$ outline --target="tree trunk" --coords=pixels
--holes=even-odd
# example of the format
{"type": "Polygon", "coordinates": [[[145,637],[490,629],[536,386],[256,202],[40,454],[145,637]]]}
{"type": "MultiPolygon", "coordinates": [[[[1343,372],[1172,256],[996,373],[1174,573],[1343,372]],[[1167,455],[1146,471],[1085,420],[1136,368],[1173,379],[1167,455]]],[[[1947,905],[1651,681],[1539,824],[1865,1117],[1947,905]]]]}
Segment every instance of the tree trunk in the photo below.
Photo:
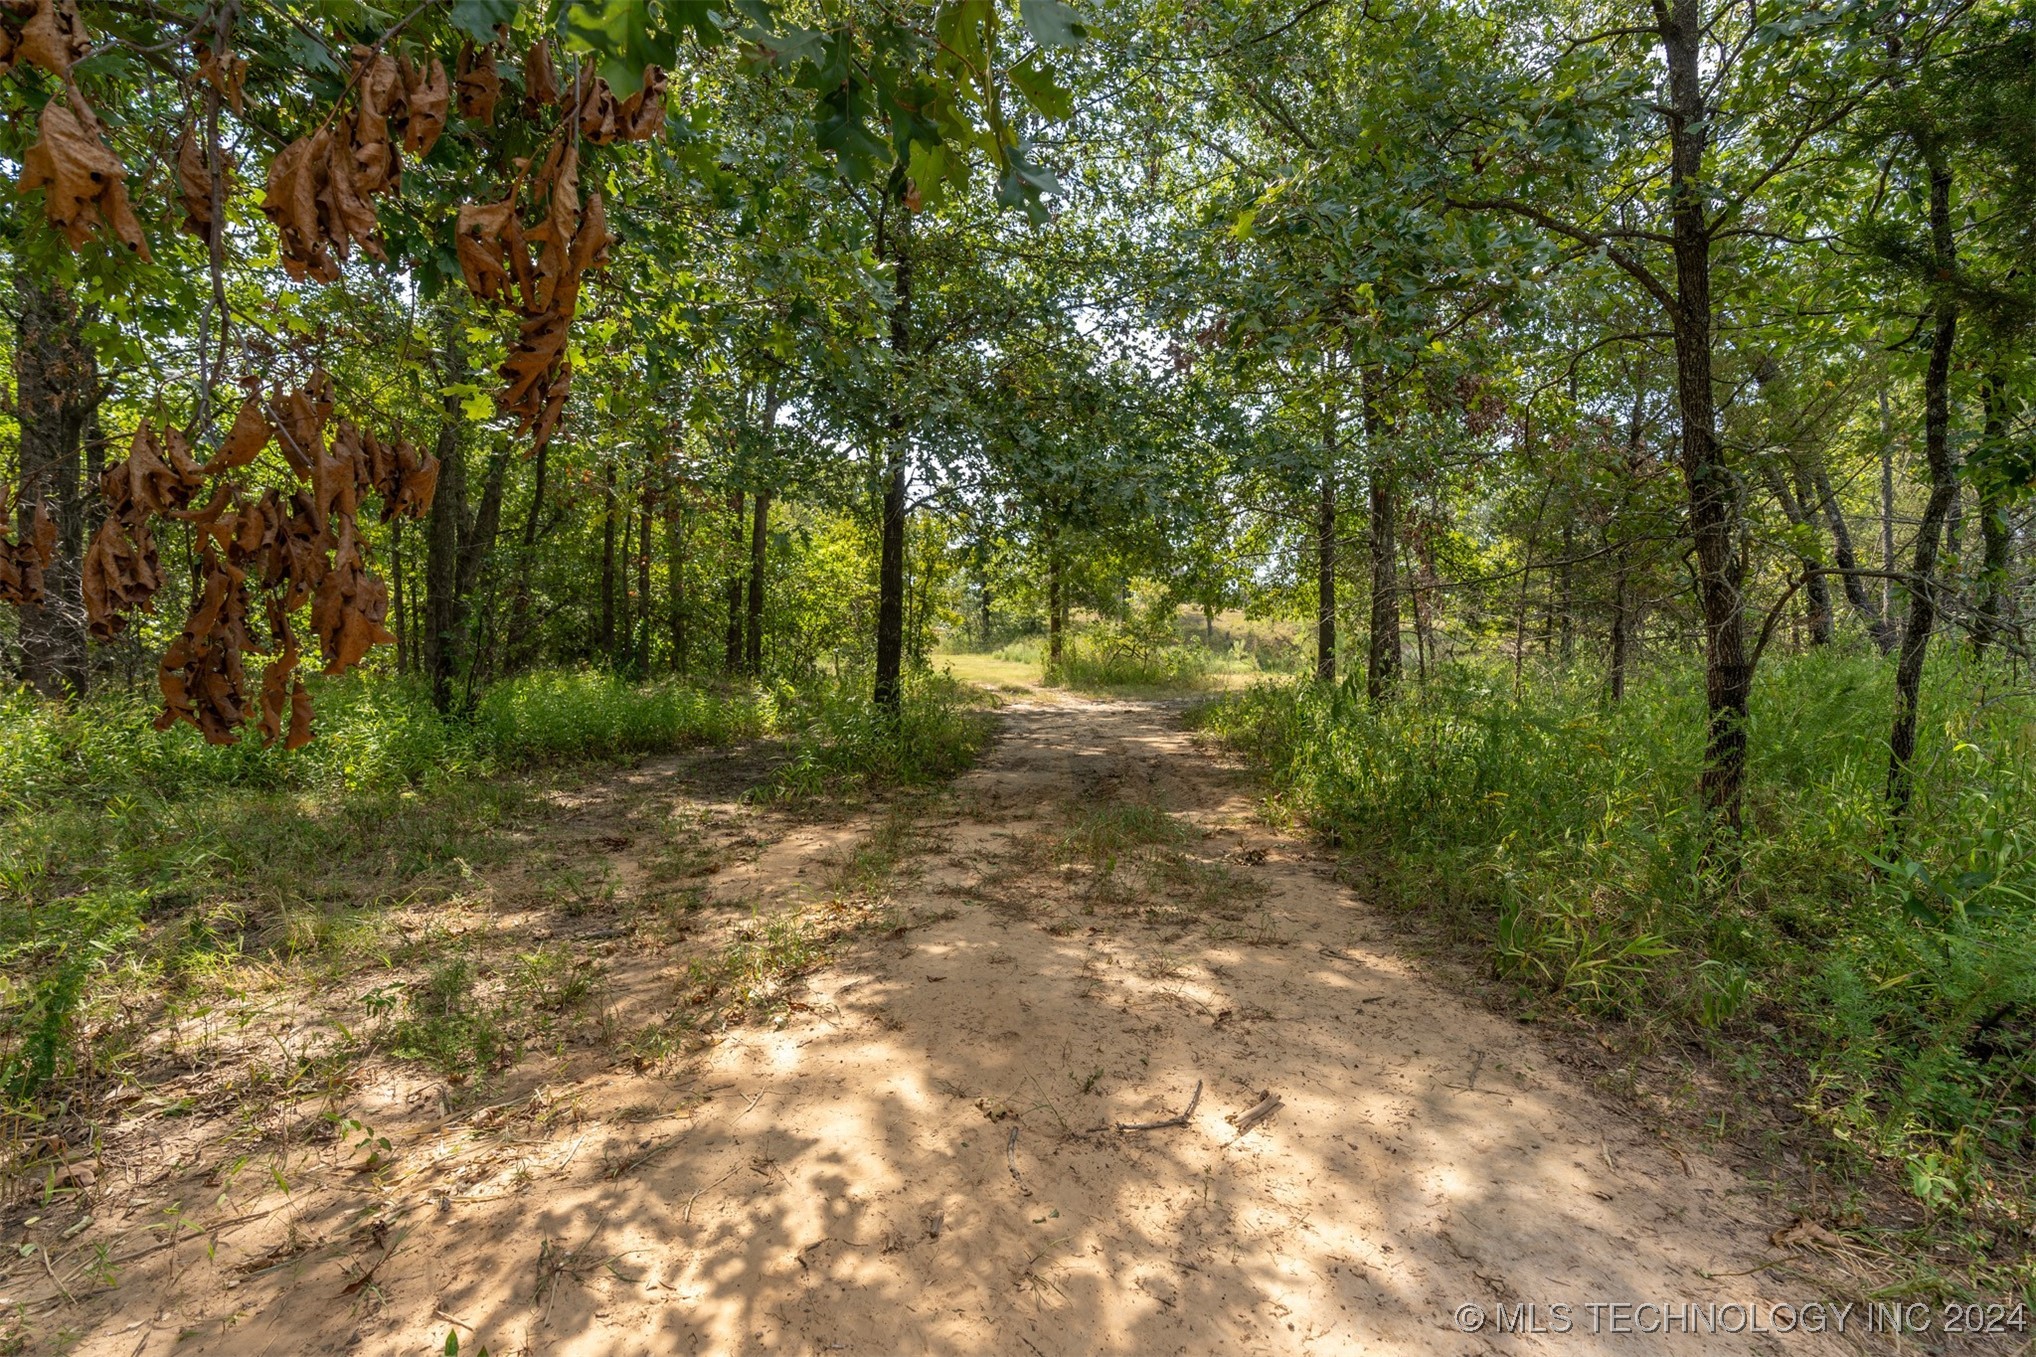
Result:
{"type": "MultiPolygon", "coordinates": [[[[1972,645],[1976,655],[1983,655],[1988,646],[2001,641],[2012,625],[2008,612],[2006,587],[2012,546],[2007,498],[2002,477],[1990,462],[1980,467],[1978,507],[1984,548],[1972,645]]],[[[2009,406],[2004,375],[1997,371],[1986,374],[1982,386],[1984,418],[1983,448],[1990,453],[1998,451],[2007,438],[2009,406]]]]}
{"type": "Polygon", "coordinates": [[[532,579],[536,566],[536,548],[547,484],[549,440],[537,448],[533,473],[532,497],[522,528],[515,587],[510,606],[510,622],[509,667],[516,668],[535,661],[539,651],[538,640],[530,623],[533,600],[532,579]]]}
{"type": "Polygon", "coordinates": [[[83,435],[100,398],[96,358],[82,334],[75,305],[67,293],[38,275],[23,271],[15,281],[21,312],[14,353],[21,481],[15,540],[28,541],[38,506],[46,504],[56,527],[56,549],[46,573],[43,601],[19,609],[24,678],[46,697],[83,696],[90,682],[81,570],[89,490],[82,474],[83,435]]]}
{"type": "MultiPolygon", "coordinates": [[[[427,525],[423,659],[434,705],[441,711],[452,710],[463,698],[455,690],[456,679],[469,678],[464,696],[470,697],[474,647],[472,601],[499,529],[501,506],[511,455],[506,446],[492,457],[484,475],[479,504],[469,509],[468,474],[462,437],[464,418],[458,396],[446,396],[435,451],[440,463],[439,481],[427,525]]],[[[446,348],[448,384],[464,382],[467,376],[466,355],[457,317],[448,317],[446,348]]]]}
{"type": "MultiPolygon", "coordinates": [[[[460,434],[464,420],[458,396],[445,396],[435,452],[440,468],[436,490],[426,526],[425,607],[423,643],[424,668],[434,706],[441,711],[450,711],[454,700],[453,682],[460,652],[459,635],[463,628],[457,579],[460,537],[466,514],[466,471],[460,434]]],[[[447,356],[449,384],[465,378],[464,350],[453,323],[448,325],[447,356]]]]}
{"type": "Polygon", "coordinates": [[[1841,574],[1842,587],[1850,604],[1861,620],[1882,655],[1892,652],[1896,638],[1884,612],[1869,592],[1865,581],[1858,572],[1860,568],[1847,523],[1824,466],[1819,462],[1811,465],[1811,479],[1833,540],[1835,562],[1841,574]]]}
{"type": "MultiPolygon", "coordinates": [[[[1806,617],[1811,645],[1827,645],[1833,640],[1833,620],[1828,578],[1816,556],[1802,554],[1797,557],[1803,580],[1806,617]]],[[[1793,467],[1794,489],[1780,468],[1770,463],[1762,468],[1768,486],[1792,527],[1814,529],[1809,500],[1809,488],[1806,473],[1800,465],[1793,467]]]]}
{"type": "Polygon", "coordinates": [[[1608,690],[1610,701],[1616,705],[1624,699],[1630,641],[1629,628],[1628,568],[1622,559],[1615,574],[1612,605],[1612,618],[1609,642],[1608,690]]]}
{"type": "Polygon", "coordinates": [[[637,548],[637,601],[635,613],[639,634],[634,668],[637,674],[647,676],[650,670],[653,613],[651,587],[651,566],[654,537],[654,506],[652,492],[647,477],[640,493],[640,519],[637,548]]]}
{"type": "Polygon", "coordinates": [[[1711,243],[1703,185],[1711,114],[1705,103],[1700,65],[1704,29],[1698,0],[1660,0],[1656,7],[1669,77],[1671,150],[1672,236],[1677,290],[1671,316],[1676,358],[1681,454],[1705,635],[1708,732],[1700,792],[1707,811],[1728,828],[1740,826],[1752,671],[1744,636],[1744,560],[1740,552],[1738,488],[1716,434],[1710,284],[1711,243]]]}
{"type": "Polygon", "coordinates": [[[1886,390],[1882,389],[1878,396],[1882,437],[1880,441],[1880,504],[1879,529],[1882,578],[1881,587],[1881,611],[1885,619],[1886,643],[1881,646],[1883,654],[1889,653],[1898,639],[1894,629],[1894,573],[1896,569],[1895,526],[1895,466],[1892,416],[1886,390]]]}
{"type": "Polygon", "coordinates": [[[413,662],[412,651],[414,640],[406,609],[405,566],[403,548],[403,521],[399,518],[390,523],[390,545],[391,565],[390,576],[391,604],[390,612],[393,619],[396,642],[397,671],[399,676],[409,674],[413,662]]]}
{"type": "Polygon", "coordinates": [[[603,531],[600,588],[600,616],[596,647],[605,664],[612,662],[616,624],[616,478],[613,463],[604,466],[602,511],[603,515],[603,531]]]}
{"type": "Polygon", "coordinates": [[[1049,676],[1060,666],[1063,657],[1064,593],[1060,556],[1055,538],[1049,535],[1047,544],[1048,594],[1048,660],[1049,676]]]}
{"type": "Polygon", "coordinates": [[[882,513],[878,612],[873,696],[877,705],[894,713],[900,708],[904,628],[908,431],[903,392],[900,388],[911,353],[911,308],[913,277],[909,212],[896,214],[896,239],[893,246],[893,303],[890,319],[890,345],[893,362],[893,412],[889,434],[882,513]]]}
{"type": "Polygon", "coordinates": [[[682,483],[676,490],[677,502],[670,512],[669,523],[670,538],[668,571],[669,625],[672,648],[672,670],[681,679],[689,676],[688,632],[687,547],[690,534],[690,513],[686,486],[682,483]]]}
{"type": "Polygon", "coordinates": [[[619,526],[619,542],[615,578],[616,622],[610,650],[606,658],[607,664],[617,672],[627,672],[634,656],[634,608],[631,597],[630,566],[634,558],[636,517],[622,494],[616,494],[610,515],[619,526]]]}
{"type": "Polygon", "coordinates": [[[1324,444],[1331,460],[1320,477],[1317,522],[1317,653],[1315,676],[1319,683],[1334,683],[1336,676],[1336,610],[1335,551],[1337,524],[1337,498],[1334,471],[1335,439],[1332,413],[1330,429],[1324,444]]]}
{"type": "Polygon", "coordinates": [[[724,669],[729,675],[739,674],[743,668],[744,575],[741,563],[744,552],[746,492],[738,489],[730,492],[728,504],[730,516],[730,561],[724,585],[727,611],[724,652],[724,669]]]}
{"type": "Polygon", "coordinates": [[[762,672],[762,652],[765,611],[768,534],[768,515],[772,497],[768,491],[760,491],[755,497],[752,529],[750,540],[750,562],[747,605],[746,666],[751,676],[760,676],[762,672]]]}
{"type": "Polygon", "coordinates": [[[1388,444],[1389,432],[1377,409],[1372,371],[1362,373],[1364,424],[1369,466],[1368,471],[1370,586],[1370,632],[1367,651],[1367,694],[1374,703],[1391,697],[1397,686],[1401,664],[1400,639],[1401,618],[1396,575],[1397,473],[1388,444]]]}
{"type": "MultiPolygon", "coordinates": [[[[1916,540],[1909,581],[1909,611],[1900,646],[1896,675],[1896,710],[1891,732],[1888,789],[1893,839],[1899,841],[1914,794],[1913,766],[1920,685],[1929,642],[1936,620],[1936,571],[1940,533],[1958,488],[1950,443],[1949,382],[1958,321],[1957,305],[1947,296],[1939,296],[1930,306],[1935,329],[1924,384],[1925,422],[1924,451],[1932,485],[1916,540]]],[[[1930,170],[1929,213],[1936,277],[1949,278],[1957,265],[1952,220],[1950,171],[1933,163],[1930,170]]]]}

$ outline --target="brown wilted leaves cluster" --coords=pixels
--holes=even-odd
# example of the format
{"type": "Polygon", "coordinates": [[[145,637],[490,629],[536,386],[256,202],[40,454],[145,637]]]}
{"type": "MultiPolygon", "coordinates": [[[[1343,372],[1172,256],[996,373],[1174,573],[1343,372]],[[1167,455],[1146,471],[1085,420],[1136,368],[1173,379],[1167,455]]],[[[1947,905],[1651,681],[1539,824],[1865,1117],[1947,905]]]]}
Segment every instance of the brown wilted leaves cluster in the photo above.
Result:
{"type": "Polygon", "coordinates": [[[524,173],[502,201],[462,205],[457,222],[457,252],[466,286],[479,299],[516,313],[519,333],[499,373],[506,385],[496,398],[499,409],[517,415],[520,430],[541,447],[556,429],[570,386],[571,368],[566,346],[585,273],[606,266],[610,236],[600,193],[589,193],[583,203],[579,190],[579,140],[639,140],[655,135],[664,122],[664,76],[653,67],[642,89],[627,101],[616,101],[603,80],[576,82],[583,92],[576,104],[559,83],[548,49],[540,42],[526,56],[524,71],[527,97],[532,104],[551,104],[568,112],[542,162],[521,162],[524,173]]]}
{"type": "Polygon", "coordinates": [[[55,526],[43,503],[37,503],[25,540],[14,542],[9,531],[9,495],[6,487],[0,485],[0,602],[26,607],[40,605],[45,594],[45,572],[53,558],[56,541],[55,526]]]}
{"type": "Polygon", "coordinates": [[[0,0],[0,76],[4,76],[15,64],[23,62],[35,65],[61,80],[68,80],[72,65],[91,48],[72,0],[0,0]]]}
{"type": "Polygon", "coordinates": [[[175,429],[139,428],[125,460],[106,471],[101,490],[109,512],[86,558],[84,590],[90,629],[104,640],[118,633],[134,610],[146,609],[163,581],[149,520],[162,516],[191,523],[197,532],[199,592],[191,613],[159,664],[158,681],[166,703],[157,728],[188,720],[212,743],[236,743],[238,726],[249,719],[244,655],[270,654],[255,715],[265,743],[285,734],[291,749],[310,739],[310,703],[297,669],[301,649],[288,617],[307,604],[327,674],[341,674],[391,636],[384,627],[389,595],[383,582],[366,569],[358,523],[359,508],[370,493],[382,499],[382,518],[423,516],[435,492],[438,463],[403,439],[386,443],[342,418],[334,423],[332,380],[319,372],[302,389],[247,400],[218,451],[201,467],[175,429]],[[273,442],[296,476],[295,489],[251,491],[223,477],[255,461],[273,442]],[[203,507],[191,508],[209,482],[214,488],[203,507]]]}
{"type": "Polygon", "coordinates": [[[357,46],[353,55],[354,108],[349,116],[334,116],[312,133],[287,145],[271,164],[262,210],[278,228],[282,262],[291,279],[334,282],[355,243],[376,260],[386,258],[379,240],[373,197],[400,190],[402,154],[427,155],[445,128],[451,101],[451,86],[442,63],[435,57],[420,66],[388,53],[357,46]]]}
{"type": "Polygon", "coordinates": [[[62,82],[63,90],[44,105],[37,122],[38,138],[24,151],[17,187],[22,193],[43,190],[45,217],[75,249],[99,231],[110,231],[115,238],[146,260],[150,255],[141,228],[127,196],[125,167],[105,142],[103,126],[71,77],[71,67],[91,46],[71,0],[0,0],[0,76],[21,62],[39,67],[62,82]]]}

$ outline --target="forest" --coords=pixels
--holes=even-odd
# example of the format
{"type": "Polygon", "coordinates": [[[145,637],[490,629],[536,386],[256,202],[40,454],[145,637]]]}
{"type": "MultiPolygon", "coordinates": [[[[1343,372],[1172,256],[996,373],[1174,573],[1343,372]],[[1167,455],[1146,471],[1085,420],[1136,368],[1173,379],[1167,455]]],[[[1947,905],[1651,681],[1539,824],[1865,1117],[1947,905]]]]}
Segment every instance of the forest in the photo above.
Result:
{"type": "MultiPolygon", "coordinates": [[[[2036,1286],[2036,6],[2019,0],[638,0],[0,0],[0,1150],[0,1352],[177,1352],[1409,1351],[1474,1334],[1542,1352],[1511,1306],[1726,1302],[1801,1327],[1791,1349],[1873,1352],[1907,1332],[2019,1352],[2036,1286]]],[[[1681,1328],[1692,1348],[1761,1351],[1741,1330],[1681,1328]]]]}

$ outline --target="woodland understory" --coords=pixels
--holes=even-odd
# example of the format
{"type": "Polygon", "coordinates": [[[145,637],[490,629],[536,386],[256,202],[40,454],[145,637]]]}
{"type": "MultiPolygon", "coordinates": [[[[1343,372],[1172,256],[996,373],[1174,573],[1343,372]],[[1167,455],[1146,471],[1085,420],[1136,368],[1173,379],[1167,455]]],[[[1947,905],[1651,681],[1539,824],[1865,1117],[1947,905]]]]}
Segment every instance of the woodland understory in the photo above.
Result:
{"type": "Polygon", "coordinates": [[[0,306],[10,381],[0,426],[0,1239],[1,1345],[53,1342],[83,1293],[115,1290],[122,1256],[90,1229],[98,1177],[132,1161],[138,1126],[203,1117],[220,1178],[286,1176],[294,1136],[385,1189],[413,1170],[349,1100],[379,1079],[431,1081],[447,1118],[530,1092],[537,1067],[684,1082],[735,1037],[812,1021],[822,971],[974,914],[1154,949],[1131,968],[1167,984],[1314,938],[1323,902],[1247,912],[1258,833],[1306,841],[1442,986],[1543,1037],[1664,1135],[1733,1157],[1796,1221],[1775,1245],[1813,1251],[1867,1298],[2036,1298],[2036,9],[2024,0],[1501,0],[1440,4],[1342,0],[429,0],[390,12],[348,0],[0,0],[0,306]],[[1133,754],[1091,806],[1083,783],[1039,791],[1006,859],[968,838],[997,819],[970,781],[1014,728],[1054,749],[1083,712],[1133,754]],[[1171,772],[1189,758],[1236,758],[1258,789],[1250,830],[1215,774],[1171,772]],[[278,1101],[324,1107],[316,1126],[264,1121],[278,1101]],[[978,871],[952,901],[908,883],[978,871]],[[996,873],[1029,883],[1002,915],[996,873]]]}

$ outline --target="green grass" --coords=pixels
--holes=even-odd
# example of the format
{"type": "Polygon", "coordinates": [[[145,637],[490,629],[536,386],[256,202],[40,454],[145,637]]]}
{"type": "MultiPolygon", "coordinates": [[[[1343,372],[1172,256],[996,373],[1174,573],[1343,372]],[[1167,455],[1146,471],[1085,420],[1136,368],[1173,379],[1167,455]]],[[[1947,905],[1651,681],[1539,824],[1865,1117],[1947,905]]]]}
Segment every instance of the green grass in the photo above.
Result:
{"type": "Polygon", "coordinates": [[[1267,686],[1211,704],[1202,721],[1265,765],[1286,808],[1355,855],[1386,898],[1429,915],[1479,947],[1530,1004],[1556,999],[1590,1016],[1617,1017],[1710,1040],[1723,1055],[1758,1052],[1752,1077],[1781,1076],[1840,1158],[1892,1166],[1929,1209],[2025,1219],[2027,1170],[2036,1151],[2036,704],[2004,675],[1945,652],[1931,671],[1924,701],[1916,815],[1901,852],[1888,848],[1883,792],[1891,685],[1887,666],[1874,659],[1826,652],[1764,665],[1752,710],[1747,836],[1731,851],[1705,856],[1706,826],[1694,801],[1704,730],[1701,675],[1681,668],[1652,675],[1611,708],[1593,683],[1541,684],[1515,703],[1507,674],[1450,668],[1400,702],[1376,709],[1349,687],[1267,686]]]}
{"type": "MultiPolygon", "coordinates": [[[[51,1086],[116,1070],[146,1021],[122,1000],[225,976],[243,956],[385,958],[405,943],[388,935],[385,906],[459,893],[475,870],[505,852],[501,828],[530,809],[531,772],[759,738],[782,739],[792,756],[772,790],[806,796],[934,784],[969,764],[989,737],[970,691],[951,680],[916,676],[898,720],[877,713],[859,691],[692,687],[575,671],[531,674],[488,689],[468,721],[438,715],[415,684],[371,675],[315,684],[317,740],[295,754],[253,743],[208,747],[187,727],[155,732],[153,702],[113,693],[70,708],[17,693],[0,695],[0,1109],[32,1120],[51,1086]]],[[[406,999],[399,1045],[450,1070],[483,1069],[499,1055],[465,1010],[432,995],[406,999]]],[[[522,1000],[553,1008],[562,978],[535,979],[542,960],[527,961],[522,1000]]]]}

